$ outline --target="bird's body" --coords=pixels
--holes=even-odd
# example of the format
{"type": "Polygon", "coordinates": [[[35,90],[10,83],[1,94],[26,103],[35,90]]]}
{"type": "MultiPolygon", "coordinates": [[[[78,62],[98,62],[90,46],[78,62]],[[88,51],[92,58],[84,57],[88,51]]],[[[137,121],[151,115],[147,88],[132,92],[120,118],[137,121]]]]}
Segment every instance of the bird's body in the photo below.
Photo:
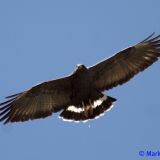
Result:
{"type": "Polygon", "coordinates": [[[93,66],[88,68],[83,65],[78,65],[77,69],[70,76],[46,82],[39,84],[24,92],[6,97],[10,100],[4,102],[0,104],[0,121],[6,121],[3,123],[25,121],[40,118],[44,118],[51,115],[52,113],[62,111],[60,116],[63,120],[74,121],[84,121],[98,117],[111,108],[116,99],[109,96],[104,95],[102,92],[122,84],[128,81],[138,73],[142,71],[157,61],[160,56],[160,36],[153,37],[153,34],[143,41],[135,45],[123,50],[109,58],[93,66]]]}
{"type": "Polygon", "coordinates": [[[83,65],[79,65],[77,69],[71,76],[71,86],[72,84],[71,91],[71,96],[70,98],[72,103],[66,107],[66,109],[62,112],[60,116],[63,120],[70,121],[72,120],[77,121],[83,121],[88,119],[92,119],[98,117],[105,111],[110,108],[113,102],[117,100],[116,99],[109,97],[106,96],[101,93],[101,91],[97,90],[94,86],[92,82],[93,82],[93,77],[92,72],[83,65]],[[97,105],[97,102],[99,102],[99,105],[97,105]],[[106,103],[105,104],[105,105],[102,104],[106,103]]]}
{"type": "Polygon", "coordinates": [[[90,96],[91,92],[90,94],[91,91],[89,91],[93,88],[92,85],[92,76],[88,69],[83,65],[79,66],[73,74],[72,77],[73,77],[71,81],[72,87],[72,96],[70,97],[73,97],[73,101],[74,101],[80,98],[83,99],[90,96]]]}

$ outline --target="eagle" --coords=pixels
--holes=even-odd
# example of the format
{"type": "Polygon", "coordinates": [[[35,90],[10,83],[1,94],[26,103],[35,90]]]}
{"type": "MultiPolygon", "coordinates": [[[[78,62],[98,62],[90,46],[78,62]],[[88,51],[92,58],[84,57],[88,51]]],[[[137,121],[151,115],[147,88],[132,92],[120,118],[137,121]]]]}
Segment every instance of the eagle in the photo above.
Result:
{"type": "Polygon", "coordinates": [[[87,67],[83,65],[78,65],[75,71],[69,76],[45,82],[34,86],[27,90],[20,93],[8,96],[6,101],[0,104],[0,120],[5,124],[9,122],[21,122],[40,118],[44,118],[49,116],[56,112],[61,112],[59,116],[62,120],[79,122],[80,121],[84,122],[91,119],[95,119],[103,115],[112,108],[113,104],[116,100],[115,98],[105,95],[103,91],[111,89],[116,86],[121,85],[128,81],[137,74],[141,72],[148,67],[158,60],[160,56],[160,35],[156,36],[153,32],[152,34],[142,41],[141,42],[122,50],[110,57],[90,67],[87,67]]]}

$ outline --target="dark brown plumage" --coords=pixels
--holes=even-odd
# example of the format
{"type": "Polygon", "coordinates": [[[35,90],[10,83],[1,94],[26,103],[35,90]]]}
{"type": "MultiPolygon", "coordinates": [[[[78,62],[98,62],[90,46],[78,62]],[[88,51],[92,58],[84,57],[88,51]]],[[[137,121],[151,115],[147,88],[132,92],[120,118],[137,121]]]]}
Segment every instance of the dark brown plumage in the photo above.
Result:
{"type": "Polygon", "coordinates": [[[160,55],[160,36],[153,36],[153,34],[147,38],[143,41],[135,45],[123,50],[111,57],[87,69],[84,65],[79,65],[76,71],[71,75],[67,77],[51,81],[45,82],[35,86],[28,90],[18,94],[13,95],[6,97],[8,100],[0,104],[0,121],[4,121],[4,123],[12,122],[25,121],[40,118],[44,118],[51,115],[52,113],[57,112],[62,110],[60,117],[65,120],[82,121],[98,117],[110,109],[113,103],[116,99],[104,95],[101,91],[108,90],[122,84],[130,80],[133,76],[142,71],[158,60],[158,58],[160,55]]]}

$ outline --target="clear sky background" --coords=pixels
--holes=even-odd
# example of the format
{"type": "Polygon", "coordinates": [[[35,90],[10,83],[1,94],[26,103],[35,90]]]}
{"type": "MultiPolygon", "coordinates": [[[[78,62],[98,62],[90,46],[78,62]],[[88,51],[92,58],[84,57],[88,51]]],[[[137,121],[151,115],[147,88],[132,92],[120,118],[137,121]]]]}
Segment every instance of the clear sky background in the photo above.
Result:
{"type": "MultiPolygon", "coordinates": [[[[119,0],[22,0],[1,0],[0,5],[0,97],[2,102],[5,96],[25,90],[38,83],[52,79],[58,78],[72,73],[77,63],[82,63],[88,66],[92,65],[103,59],[124,48],[133,45],[142,40],[153,32],[160,34],[160,0],[119,0]]],[[[160,130],[159,126],[160,118],[160,96],[159,92],[160,72],[160,63],[157,62],[150,68],[134,78],[129,82],[112,90],[107,92],[107,94],[118,99],[113,109],[101,118],[87,123],[74,123],[64,122],[58,119],[58,113],[48,118],[22,123],[17,123],[5,125],[0,124],[0,160],[34,160],[36,159],[41,160],[64,160],[89,160],[104,160],[108,159],[115,160],[120,159],[133,160],[141,158],[138,153],[142,150],[149,150],[156,151],[160,149],[160,130]]]]}

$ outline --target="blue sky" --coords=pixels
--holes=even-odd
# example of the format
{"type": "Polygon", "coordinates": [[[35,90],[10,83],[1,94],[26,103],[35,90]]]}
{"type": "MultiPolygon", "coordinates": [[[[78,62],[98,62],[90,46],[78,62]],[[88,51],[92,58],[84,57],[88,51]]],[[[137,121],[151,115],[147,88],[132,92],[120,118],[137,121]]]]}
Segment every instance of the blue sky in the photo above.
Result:
{"type": "MultiPolygon", "coordinates": [[[[126,47],[137,43],[153,32],[160,34],[160,1],[138,0],[131,1],[127,0],[115,1],[117,0],[22,0],[10,0],[4,1],[0,0],[0,70],[1,75],[0,82],[0,98],[2,102],[5,96],[25,90],[38,83],[68,75],[75,69],[76,64],[81,63],[90,66],[120,50],[126,47]]],[[[5,125],[0,124],[0,158],[6,160],[25,160],[64,159],[73,160],[90,159],[94,160],[101,159],[109,159],[113,160],[120,159],[127,159],[134,160],[140,158],[139,151],[148,150],[157,151],[159,148],[159,134],[160,136],[159,121],[160,104],[159,97],[159,86],[160,78],[159,73],[160,63],[157,62],[151,67],[124,85],[107,92],[107,94],[118,99],[113,109],[101,118],[84,124],[79,122],[79,124],[64,122],[57,118],[58,114],[52,116],[45,119],[13,124],[5,125]]]]}

